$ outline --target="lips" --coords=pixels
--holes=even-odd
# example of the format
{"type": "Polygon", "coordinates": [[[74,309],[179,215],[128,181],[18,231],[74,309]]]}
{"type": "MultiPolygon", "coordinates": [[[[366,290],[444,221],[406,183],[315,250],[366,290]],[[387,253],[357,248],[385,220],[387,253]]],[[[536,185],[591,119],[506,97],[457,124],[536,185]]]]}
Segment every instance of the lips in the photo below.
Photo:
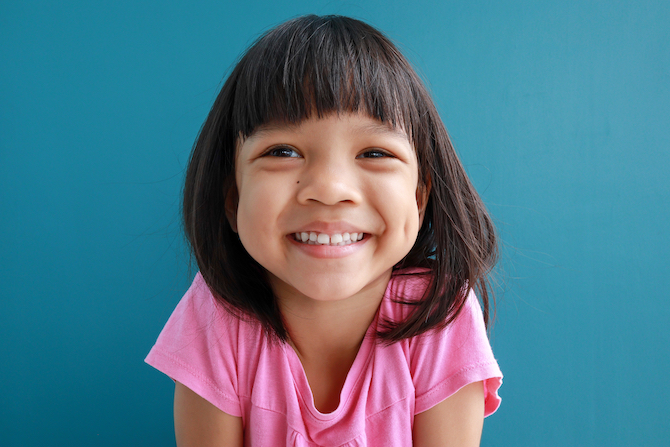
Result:
{"type": "Polygon", "coordinates": [[[321,245],[340,246],[349,245],[361,240],[365,237],[365,233],[336,233],[332,234],[322,233],[311,231],[309,232],[298,232],[293,234],[294,239],[298,242],[311,245],[321,245]]]}

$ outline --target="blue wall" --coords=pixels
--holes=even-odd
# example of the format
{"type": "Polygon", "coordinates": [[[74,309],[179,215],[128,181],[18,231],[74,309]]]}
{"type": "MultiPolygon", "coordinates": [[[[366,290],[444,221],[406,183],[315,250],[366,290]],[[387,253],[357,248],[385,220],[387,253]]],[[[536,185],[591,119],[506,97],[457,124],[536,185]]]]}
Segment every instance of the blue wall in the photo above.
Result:
{"type": "Polygon", "coordinates": [[[142,363],[143,358],[190,280],[188,260],[179,229],[178,208],[180,185],[190,147],[226,72],[242,50],[262,31],[284,19],[305,13],[341,13],[365,19],[394,37],[427,79],[463,161],[495,217],[504,242],[497,321],[492,341],[505,376],[502,409],[486,421],[483,446],[669,446],[670,442],[665,406],[670,398],[668,229],[670,192],[670,1],[617,1],[330,1],[194,2],[4,1],[0,8],[0,274],[2,312],[0,316],[0,434],[3,446],[172,445],[171,381],[142,363]]]}

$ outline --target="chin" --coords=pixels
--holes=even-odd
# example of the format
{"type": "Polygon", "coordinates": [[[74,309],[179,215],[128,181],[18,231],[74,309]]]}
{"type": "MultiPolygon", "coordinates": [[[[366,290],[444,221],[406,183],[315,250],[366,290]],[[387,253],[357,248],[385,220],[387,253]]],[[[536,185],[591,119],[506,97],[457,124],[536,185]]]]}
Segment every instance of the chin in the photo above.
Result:
{"type": "MultiPolygon", "coordinates": [[[[378,281],[384,279],[386,275],[381,275],[372,280],[364,280],[354,272],[341,273],[336,275],[315,275],[311,277],[306,281],[294,285],[295,289],[303,295],[315,301],[327,302],[340,301],[353,297],[362,293],[367,295],[366,291],[378,290],[382,295],[386,288],[386,283],[382,284],[378,281]]],[[[387,274],[390,278],[390,269],[387,274]]]]}
{"type": "Polygon", "coordinates": [[[296,289],[303,295],[315,301],[321,301],[325,302],[332,301],[338,301],[345,300],[357,294],[360,290],[360,288],[348,287],[342,287],[342,285],[334,286],[320,284],[318,285],[312,285],[296,289]]]}

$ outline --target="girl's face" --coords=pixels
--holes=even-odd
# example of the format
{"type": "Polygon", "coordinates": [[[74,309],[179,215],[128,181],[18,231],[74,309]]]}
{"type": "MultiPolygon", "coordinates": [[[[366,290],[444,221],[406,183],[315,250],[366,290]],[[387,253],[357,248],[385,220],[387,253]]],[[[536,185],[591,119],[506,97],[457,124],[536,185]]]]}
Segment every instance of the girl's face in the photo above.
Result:
{"type": "Polygon", "coordinates": [[[420,226],[427,194],[418,192],[418,167],[415,152],[405,133],[366,116],[355,114],[332,114],[322,119],[310,118],[297,125],[268,125],[261,128],[248,138],[238,143],[236,163],[237,207],[232,202],[227,216],[249,254],[270,273],[273,290],[280,300],[296,294],[318,301],[340,300],[385,288],[393,266],[407,254],[415,242],[420,226]]]}

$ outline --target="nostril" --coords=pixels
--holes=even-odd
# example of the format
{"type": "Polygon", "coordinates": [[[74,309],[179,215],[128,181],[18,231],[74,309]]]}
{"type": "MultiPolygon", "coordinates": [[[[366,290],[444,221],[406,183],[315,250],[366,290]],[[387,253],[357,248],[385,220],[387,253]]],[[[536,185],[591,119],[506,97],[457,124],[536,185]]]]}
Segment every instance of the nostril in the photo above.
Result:
{"type": "Polygon", "coordinates": [[[360,199],[360,193],[356,186],[356,182],[352,182],[346,172],[334,172],[331,170],[320,170],[311,172],[299,180],[296,179],[296,188],[297,198],[299,202],[304,204],[313,203],[319,203],[327,205],[334,205],[340,203],[357,203],[360,199]]]}

